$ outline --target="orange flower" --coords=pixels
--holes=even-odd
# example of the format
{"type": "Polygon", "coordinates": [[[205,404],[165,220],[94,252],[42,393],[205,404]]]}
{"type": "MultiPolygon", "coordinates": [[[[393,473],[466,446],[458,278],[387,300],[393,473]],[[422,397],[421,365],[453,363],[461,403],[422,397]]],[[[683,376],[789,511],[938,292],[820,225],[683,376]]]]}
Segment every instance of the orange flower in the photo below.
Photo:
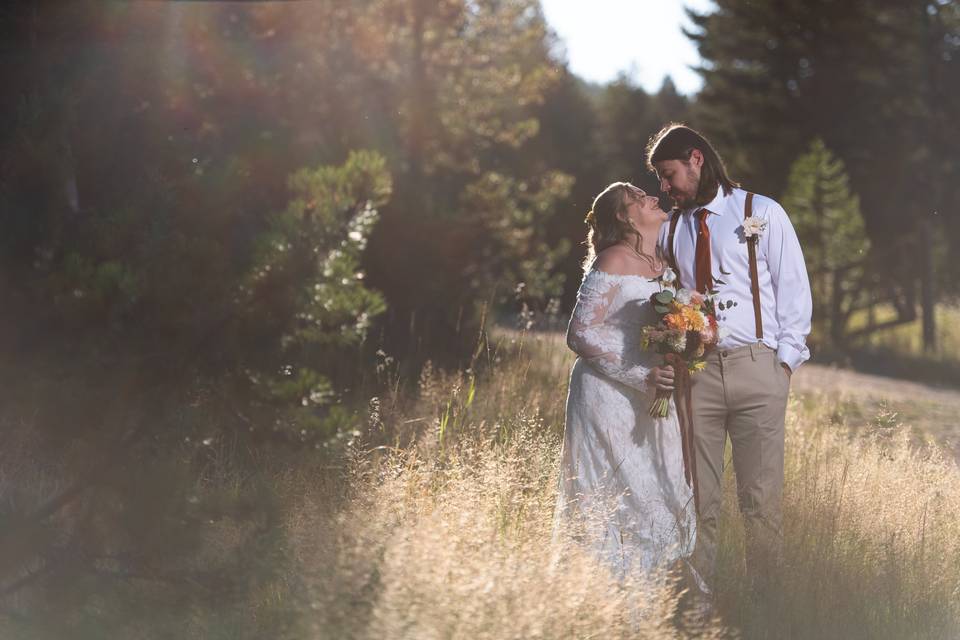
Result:
{"type": "Polygon", "coordinates": [[[687,306],[683,308],[682,312],[685,322],[687,330],[700,331],[704,330],[704,319],[700,311],[695,308],[687,306]]]}
{"type": "Polygon", "coordinates": [[[679,310],[665,315],[663,319],[665,323],[669,328],[683,331],[687,330],[686,320],[682,310],[679,310]]]}

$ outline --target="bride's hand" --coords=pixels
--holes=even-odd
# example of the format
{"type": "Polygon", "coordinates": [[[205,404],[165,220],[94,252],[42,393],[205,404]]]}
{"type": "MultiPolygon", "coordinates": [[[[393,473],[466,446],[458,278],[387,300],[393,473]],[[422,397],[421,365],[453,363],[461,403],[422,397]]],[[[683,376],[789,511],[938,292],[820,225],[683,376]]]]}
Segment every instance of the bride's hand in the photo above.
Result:
{"type": "Polygon", "coordinates": [[[674,391],[674,368],[670,365],[656,367],[652,369],[647,378],[649,384],[655,385],[658,390],[665,391],[674,391]]]}

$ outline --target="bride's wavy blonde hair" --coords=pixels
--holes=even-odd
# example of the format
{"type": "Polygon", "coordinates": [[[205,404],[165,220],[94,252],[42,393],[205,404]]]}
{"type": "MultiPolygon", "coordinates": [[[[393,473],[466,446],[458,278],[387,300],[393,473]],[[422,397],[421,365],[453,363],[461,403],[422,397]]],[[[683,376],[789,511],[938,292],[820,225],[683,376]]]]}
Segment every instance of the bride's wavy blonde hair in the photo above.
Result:
{"type": "Polygon", "coordinates": [[[637,231],[628,223],[617,217],[625,211],[630,198],[642,197],[643,191],[629,182],[614,182],[605,188],[593,201],[592,208],[587,214],[585,222],[589,227],[586,240],[587,254],[582,266],[585,271],[589,269],[598,253],[630,236],[638,235],[637,231]]]}

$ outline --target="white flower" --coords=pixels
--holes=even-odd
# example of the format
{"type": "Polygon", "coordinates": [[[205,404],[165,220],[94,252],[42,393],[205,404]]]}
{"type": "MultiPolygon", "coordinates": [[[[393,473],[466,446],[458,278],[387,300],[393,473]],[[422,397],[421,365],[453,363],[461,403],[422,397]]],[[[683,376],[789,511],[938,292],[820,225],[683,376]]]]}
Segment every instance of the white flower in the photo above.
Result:
{"type": "Polygon", "coordinates": [[[663,282],[667,284],[670,284],[676,281],[677,277],[675,272],[671,268],[667,267],[663,272],[661,277],[663,282]]]}
{"type": "Polygon", "coordinates": [[[686,305],[690,303],[692,299],[693,292],[691,290],[684,288],[680,288],[675,297],[675,298],[678,303],[682,305],[686,305]]]}
{"type": "Polygon", "coordinates": [[[748,238],[761,236],[767,226],[767,220],[753,216],[745,219],[743,225],[744,236],[748,238]]]}
{"type": "Polygon", "coordinates": [[[668,342],[669,346],[676,352],[683,352],[686,348],[686,332],[679,332],[678,334],[671,336],[668,342]]]}

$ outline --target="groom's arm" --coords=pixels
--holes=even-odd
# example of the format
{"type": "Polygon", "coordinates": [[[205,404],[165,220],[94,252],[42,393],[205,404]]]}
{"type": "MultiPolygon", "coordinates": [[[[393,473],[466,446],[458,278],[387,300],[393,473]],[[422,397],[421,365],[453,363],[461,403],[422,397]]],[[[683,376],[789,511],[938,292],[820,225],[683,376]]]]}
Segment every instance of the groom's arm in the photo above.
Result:
{"type": "Polygon", "coordinates": [[[786,213],[780,205],[771,200],[767,208],[768,226],[761,240],[764,245],[766,260],[771,277],[775,297],[777,322],[779,327],[777,354],[780,361],[788,366],[792,373],[811,356],[805,342],[811,328],[812,299],[808,276],[798,237],[786,213]]]}

